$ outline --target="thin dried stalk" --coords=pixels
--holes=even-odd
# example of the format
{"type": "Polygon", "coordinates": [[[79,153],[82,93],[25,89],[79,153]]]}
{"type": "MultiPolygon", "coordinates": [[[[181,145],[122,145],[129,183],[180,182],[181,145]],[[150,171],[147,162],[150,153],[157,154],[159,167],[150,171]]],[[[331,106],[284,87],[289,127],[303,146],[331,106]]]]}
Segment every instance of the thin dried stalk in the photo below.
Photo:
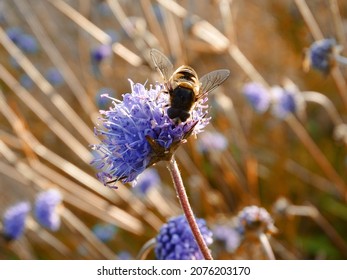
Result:
{"type": "Polygon", "coordinates": [[[343,200],[347,200],[347,190],[345,182],[342,179],[325,156],[317,146],[316,144],[309,135],[305,129],[294,116],[290,116],[285,119],[289,126],[297,136],[302,143],[310,154],[320,167],[330,181],[331,180],[335,185],[335,187],[338,192],[340,196],[343,200]]]}
{"type": "Polygon", "coordinates": [[[136,259],[141,260],[145,260],[147,256],[153,248],[155,248],[156,243],[156,239],[154,238],[152,238],[143,245],[136,258],[136,259]]]}
{"type": "MultiPolygon", "coordinates": [[[[31,9],[31,5],[28,5],[25,1],[15,0],[14,2],[21,14],[25,19],[38,39],[42,47],[48,55],[51,60],[63,76],[65,81],[72,91],[85,113],[90,116],[94,115],[96,111],[96,107],[91,101],[87,93],[66,61],[61,53],[57,48],[44,29],[36,15],[31,9]]],[[[40,5],[35,6],[40,8],[40,5]]]]}
{"type": "Polygon", "coordinates": [[[62,255],[67,258],[68,258],[71,252],[71,250],[63,243],[53,235],[49,232],[38,225],[36,221],[29,217],[28,221],[27,222],[27,228],[33,232],[37,238],[39,238],[41,242],[43,242],[54,249],[62,255]]]}
{"type": "Polygon", "coordinates": [[[23,53],[8,37],[2,28],[0,26],[0,42],[8,52],[16,61],[23,69],[27,74],[38,86],[41,90],[49,99],[52,103],[60,112],[73,126],[76,130],[78,132],[85,138],[88,143],[92,143],[95,141],[95,137],[90,129],[77,113],[52,86],[42,75],[23,53]]]}
{"type": "MultiPolygon", "coordinates": [[[[49,0],[49,2],[83,29],[93,36],[97,40],[103,44],[111,44],[111,37],[83,16],[77,11],[63,1],[59,0],[49,0]]],[[[123,45],[115,41],[112,45],[113,52],[118,55],[130,64],[136,67],[140,66],[142,63],[142,59],[123,45]]]]}
{"type": "Polygon", "coordinates": [[[67,223],[83,236],[86,241],[93,247],[95,251],[99,253],[102,257],[110,260],[114,260],[116,256],[114,252],[110,249],[102,242],[98,239],[90,229],[78,218],[69,210],[66,208],[64,208],[61,214],[63,220],[67,223]]]}
{"type": "MultiPolygon", "coordinates": [[[[312,35],[316,41],[324,39],[324,36],[319,27],[317,22],[316,21],[305,0],[295,0],[295,2],[299,9],[312,35]]],[[[337,67],[333,67],[331,71],[331,74],[337,86],[342,100],[344,104],[345,108],[347,108],[347,84],[344,77],[341,72],[341,70],[337,67]]]]}
{"type": "Polygon", "coordinates": [[[86,163],[90,163],[92,156],[89,150],[68,131],[64,126],[60,124],[48,110],[29,92],[23,87],[20,84],[10,73],[3,65],[0,65],[0,77],[12,90],[14,94],[18,96],[19,99],[23,101],[23,103],[31,109],[34,114],[36,114],[57,137],[70,148],[70,150],[82,160],[86,163]]]}
{"type": "Polygon", "coordinates": [[[0,162],[0,172],[25,185],[30,186],[30,182],[33,182],[36,187],[42,190],[49,188],[58,188],[62,193],[66,202],[81,210],[106,222],[114,224],[137,235],[141,235],[143,232],[143,227],[141,222],[125,211],[113,205],[109,204],[109,202],[90,192],[63,176],[52,170],[45,165],[36,161],[36,163],[32,163],[32,168],[22,160],[18,159],[16,155],[0,140],[0,152],[14,167],[8,165],[0,162]]]}

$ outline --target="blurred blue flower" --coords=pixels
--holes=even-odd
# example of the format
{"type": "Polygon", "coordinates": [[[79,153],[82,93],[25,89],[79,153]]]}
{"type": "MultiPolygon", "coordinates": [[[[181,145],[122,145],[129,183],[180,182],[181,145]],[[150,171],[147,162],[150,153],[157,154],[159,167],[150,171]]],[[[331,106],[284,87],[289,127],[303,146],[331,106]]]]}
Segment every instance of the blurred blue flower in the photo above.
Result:
{"type": "Polygon", "coordinates": [[[128,252],[126,251],[122,251],[117,253],[118,259],[123,260],[129,260],[133,259],[132,255],[128,252]]]}
{"type": "Polygon", "coordinates": [[[111,37],[111,42],[114,43],[119,41],[120,40],[120,36],[119,32],[116,31],[112,29],[108,29],[104,31],[111,37]]]}
{"type": "Polygon", "coordinates": [[[146,195],[149,190],[153,187],[155,187],[159,185],[161,181],[158,172],[153,168],[148,168],[141,174],[138,177],[133,183],[134,190],[141,195],[146,195]]]}
{"type": "Polygon", "coordinates": [[[91,56],[92,62],[93,62],[97,64],[101,63],[103,60],[111,56],[112,52],[112,47],[109,45],[99,45],[99,46],[91,50],[91,56]]]}
{"type": "Polygon", "coordinates": [[[333,62],[332,58],[333,51],[336,45],[336,43],[335,39],[321,39],[323,40],[316,41],[311,45],[309,49],[307,54],[307,58],[309,61],[310,66],[311,66],[315,69],[320,71],[326,74],[327,73],[329,72],[333,62]]]}
{"type": "Polygon", "coordinates": [[[14,43],[24,52],[29,54],[33,54],[37,52],[39,49],[38,43],[36,39],[36,38],[31,35],[27,34],[19,27],[11,27],[6,29],[6,33],[7,35],[12,41],[14,43]]]}
{"type": "Polygon", "coordinates": [[[28,54],[34,54],[38,52],[39,48],[36,38],[31,35],[27,34],[22,34],[22,35],[18,37],[16,45],[24,52],[28,54]]]}
{"type": "Polygon", "coordinates": [[[114,90],[110,88],[102,88],[98,90],[95,96],[95,100],[97,105],[99,109],[106,109],[111,103],[111,99],[109,98],[105,98],[104,95],[108,95],[110,97],[115,97],[114,90]]]}
{"type": "Polygon", "coordinates": [[[25,228],[25,224],[26,218],[31,208],[29,203],[27,202],[20,202],[10,207],[4,212],[3,219],[3,234],[6,239],[10,240],[14,240],[20,238],[23,233],[25,228]]]}
{"type": "Polygon", "coordinates": [[[131,81],[131,87],[132,93],[123,94],[123,102],[112,98],[114,107],[106,111],[99,111],[104,116],[101,120],[100,128],[95,128],[95,134],[100,136],[102,142],[96,145],[92,145],[92,148],[100,152],[100,156],[97,156],[92,162],[101,172],[98,173],[98,178],[106,184],[111,180],[114,181],[121,180],[124,182],[131,182],[148,167],[162,160],[170,160],[173,153],[178,147],[189,135],[200,133],[205,126],[209,123],[209,119],[205,117],[207,110],[206,102],[208,98],[200,99],[191,113],[191,117],[187,121],[177,124],[167,116],[167,104],[169,104],[169,95],[162,92],[164,85],[157,84],[148,90],[141,83],[133,84],[131,81]]]}
{"type": "Polygon", "coordinates": [[[214,132],[206,131],[197,139],[197,146],[198,150],[202,153],[208,152],[225,151],[228,146],[228,141],[226,137],[222,134],[218,132],[214,132]]]}
{"type": "Polygon", "coordinates": [[[45,191],[38,194],[35,201],[35,206],[34,213],[37,220],[41,225],[53,231],[58,230],[61,222],[59,212],[58,214],[57,208],[62,200],[62,195],[58,190],[52,189],[51,190],[45,191]]]}
{"type": "MultiPolygon", "coordinates": [[[[184,215],[171,218],[167,223],[162,226],[159,233],[156,238],[155,254],[158,260],[199,260],[204,259],[198,246],[194,238],[188,223],[184,215]]],[[[204,219],[197,219],[196,221],[207,246],[212,244],[213,241],[212,236],[212,232],[208,228],[204,219]]]]}
{"type": "Polygon", "coordinates": [[[95,234],[97,238],[103,242],[107,242],[113,239],[114,235],[116,234],[117,230],[116,226],[115,226],[111,224],[96,224],[92,229],[93,233],[95,234]]]}
{"type": "Polygon", "coordinates": [[[163,17],[163,12],[161,6],[162,5],[156,4],[152,4],[152,8],[155,15],[159,23],[163,23],[164,15],[163,17]]]}
{"type": "Polygon", "coordinates": [[[15,69],[19,69],[20,67],[20,66],[17,60],[11,56],[10,58],[9,56],[9,62],[11,66],[15,69]]]}
{"type": "Polygon", "coordinates": [[[273,101],[272,112],[277,118],[281,119],[285,119],[289,113],[296,113],[296,112],[298,108],[296,100],[295,93],[291,91],[284,88],[277,86],[271,87],[271,91],[273,95],[273,101]]]}
{"type": "Polygon", "coordinates": [[[269,92],[262,84],[254,82],[249,82],[244,85],[243,89],[243,93],[255,111],[259,113],[264,113],[269,107],[271,99],[270,93],[269,92]]]}
{"type": "Polygon", "coordinates": [[[2,7],[1,9],[2,6],[0,6],[0,10],[1,8],[0,13],[0,24],[4,25],[5,24],[6,24],[5,10],[4,12],[2,7]]]}
{"type": "Polygon", "coordinates": [[[63,84],[64,83],[64,79],[62,75],[59,70],[53,67],[51,67],[46,71],[46,75],[45,76],[48,82],[50,82],[52,85],[57,87],[63,84]]]}
{"type": "Polygon", "coordinates": [[[112,11],[109,6],[107,2],[102,2],[104,1],[97,3],[97,10],[100,14],[100,15],[104,17],[108,17],[112,15],[112,11]]]}
{"type": "Polygon", "coordinates": [[[13,43],[17,44],[19,40],[20,37],[24,34],[23,30],[19,27],[10,27],[8,28],[7,28],[5,32],[6,32],[7,36],[10,38],[13,43]]]}
{"type": "Polygon", "coordinates": [[[31,78],[26,74],[22,74],[19,79],[21,85],[28,90],[32,88],[34,84],[31,78]]]}
{"type": "Polygon", "coordinates": [[[226,251],[230,253],[233,253],[239,246],[241,242],[241,237],[240,232],[233,227],[229,225],[216,225],[213,230],[213,234],[214,240],[218,240],[224,243],[226,251]]]}
{"type": "Polygon", "coordinates": [[[238,224],[237,228],[239,232],[243,234],[248,230],[252,230],[264,232],[275,232],[276,230],[273,220],[269,213],[264,208],[253,205],[252,206],[248,206],[242,209],[238,214],[237,218],[238,224]]]}

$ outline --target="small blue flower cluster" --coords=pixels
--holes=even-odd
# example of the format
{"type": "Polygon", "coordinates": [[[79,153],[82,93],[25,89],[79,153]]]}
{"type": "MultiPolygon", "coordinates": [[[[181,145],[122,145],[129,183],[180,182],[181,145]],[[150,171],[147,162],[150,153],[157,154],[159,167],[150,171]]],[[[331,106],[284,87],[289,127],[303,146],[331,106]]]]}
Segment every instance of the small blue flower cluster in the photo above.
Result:
{"type": "MultiPolygon", "coordinates": [[[[34,207],[35,216],[38,222],[43,226],[53,231],[57,230],[60,225],[60,218],[56,210],[57,205],[61,202],[62,198],[60,193],[56,190],[49,190],[44,192],[39,193],[36,199],[34,207]]],[[[8,240],[15,240],[21,237],[24,232],[25,228],[26,219],[29,214],[31,207],[29,202],[20,202],[11,206],[4,212],[3,217],[3,233],[4,237],[8,240]]]]}
{"type": "Polygon", "coordinates": [[[256,112],[260,113],[264,113],[269,107],[270,106],[271,96],[267,89],[261,84],[254,82],[250,82],[245,84],[243,88],[243,92],[246,98],[252,106],[256,112]]]}
{"type": "Polygon", "coordinates": [[[20,202],[10,207],[4,212],[3,219],[3,234],[5,238],[9,240],[13,240],[17,239],[23,234],[25,227],[25,222],[28,214],[31,208],[29,203],[27,202],[20,202]]]}
{"type": "Polygon", "coordinates": [[[35,203],[34,213],[37,220],[41,225],[51,230],[51,231],[55,231],[59,229],[60,225],[60,216],[57,210],[57,208],[60,204],[62,200],[62,197],[59,191],[54,189],[39,193],[37,197],[35,203]]]}
{"type": "Polygon", "coordinates": [[[236,228],[231,225],[226,225],[222,224],[224,225],[217,225],[213,228],[213,232],[214,240],[219,241],[224,243],[225,248],[227,252],[232,253],[238,248],[241,242],[241,237],[240,233],[236,228]]]}
{"type": "Polygon", "coordinates": [[[116,234],[117,230],[116,226],[115,226],[111,224],[96,224],[92,229],[93,232],[99,240],[103,242],[107,242],[113,239],[114,235],[116,234]]]}
{"type": "Polygon", "coordinates": [[[147,89],[140,83],[135,84],[131,82],[131,93],[124,94],[122,102],[107,96],[105,96],[113,101],[113,106],[106,111],[99,111],[103,116],[101,124],[102,128],[95,128],[95,134],[101,138],[101,143],[96,145],[92,145],[93,149],[99,152],[92,162],[101,172],[98,173],[98,177],[105,185],[111,181],[116,181],[131,182],[148,167],[162,160],[170,160],[173,153],[186,138],[192,134],[199,134],[208,123],[209,119],[205,118],[207,111],[206,98],[199,100],[194,108],[191,112],[191,116],[187,121],[177,124],[170,119],[167,114],[167,106],[169,103],[169,95],[163,92],[163,85],[157,84],[147,89]]]}
{"type": "Polygon", "coordinates": [[[25,88],[29,90],[30,89],[34,86],[34,83],[30,77],[25,73],[24,73],[20,76],[19,80],[21,85],[25,88]]]}
{"type": "Polygon", "coordinates": [[[112,48],[111,45],[99,45],[99,46],[91,50],[91,56],[92,62],[93,62],[97,64],[101,63],[103,60],[111,56],[112,52],[112,48]]]}
{"type": "Polygon", "coordinates": [[[214,153],[218,151],[222,152],[226,150],[228,146],[228,139],[222,134],[218,132],[214,132],[206,131],[198,138],[197,144],[197,148],[199,152],[204,153],[210,152],[214,153]]]}
{"type": "Polygon", "coordinates": [[[15,27],[11,27],[6,30],[6,32],[7,36],[11,39],[13,43],[14,43],[25,53],[30,54],[34,54],[38,52],[39,48],[38,42],[37,42],[36,38],[31,35],[24,32],[21,28],[15,27]]]}
{"type": "Polygon", "coordinates": [[[265,88],[262,84],[254,82],[250,82],[245,84],[243,88],[243,93],[255,111],[259,113],[263,113],[269,109],[272,105],[272,114],[276,117],[280,119],[285,119],[290,113],[294,114],[298,112],[301,108],[302,104],[301,103],[302,99],[299,94],[298,90],[294,87],[290,86],[286,86],[282,87],[278,86],[274,86],[269,89],[265,88]]]}
{"type": "Polygon", "coordinates": [[[53,67],[47,69],[45,76],[48,82],[50,82],[53,86],[57,87],[63,84],[64,83],[64,79],[62,75],[59,70],[53,67]]]}
{"type": "Polygon", "coordinates": [[[325,74],[329,73],[330,70],[333,63],[333,53],[335,46],[336,48],[336,43],[335,39],[321,39],[323,40],[316,41],[311,45],[307,53],[307,57],[309,65],[315,69],[324,73],[325,74]]]}
{"type": "MultiPolygon", "coordinates": [[[[204,259],[196,242],[190,228],[188,223],[184,215],[171,218],[167,223],[162,226],[159,233],[156,238],[155,254],[158,260],[199,260],[204,259]]],[[[213,241],[212,236],[212,232],[208,228],[204,219],[197,219],[196,221],[207,246],[212,244],[213,241]]]]}
{"type": "Polygon", "coordinates": [[[253,205],[252,206],[248,206],[244,208],[238,213],[237,220],[238,225],[237,228],[239,232],[243,234],[247,231],[254,231],[258,232],[260,231],[265,233],[269,232],[270,233],[277,232],[272,218],[266,209],[253,205]]]}
{"type": "Polygon", "coordinates": [[[158,173],[156,169],[152,168],[148,168],[141,174],[138,177],[133,183],[134,191],[139,194],[143,196],[147,194],[150,190],[152,188],[154,188],[160,185],[161,181],[158,173]]]}

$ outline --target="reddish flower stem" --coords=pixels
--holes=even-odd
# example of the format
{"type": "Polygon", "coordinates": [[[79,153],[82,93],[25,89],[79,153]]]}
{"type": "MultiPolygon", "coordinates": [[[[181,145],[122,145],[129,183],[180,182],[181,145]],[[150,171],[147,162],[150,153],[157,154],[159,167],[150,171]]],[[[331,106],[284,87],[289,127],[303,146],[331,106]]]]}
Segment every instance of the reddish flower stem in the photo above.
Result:
{"type": "Polygon", "coordinates": [[[191,229],[195,239],[202,254],[206,260],[213,260],[210,251],[207,246],[204,240],[196,221],[188,199],[182,179],[177,163],[173,157],[169,162],[168,166],[176,191],[177,195],[186,218],[191,229]]]}

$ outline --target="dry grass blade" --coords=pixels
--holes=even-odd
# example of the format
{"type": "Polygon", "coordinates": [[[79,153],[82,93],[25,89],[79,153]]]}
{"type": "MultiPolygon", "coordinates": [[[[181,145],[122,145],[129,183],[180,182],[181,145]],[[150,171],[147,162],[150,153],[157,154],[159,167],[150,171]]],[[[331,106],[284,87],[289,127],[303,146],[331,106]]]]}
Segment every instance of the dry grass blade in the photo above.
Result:
{"type": "MultiPolygon", "coordinates": [[[[87,32],[91,34],[94,38],[103,44],[108,45],[106,44],[111,44],[111,37],[79,13],[63,1],[57,0],[50,0],[49,2],[53,5],[77,24],[87,32]]],[[[114,52],[125,60],[132,65],[136,67],[142,64],[142,59],[123,45],[117,42],[112,44],[112,48],[114,52]]]]}
{"type": "Polygon", "coordinates": [[[54,133],[70,148],[70,150],[83,160],[85,163],[89,163],[93,159],[90,153],[82,143],[76,139],[64,126],[60,124],[44,106],[31,94],[23,87],[20,84],[6,69],[3,65],[0,65],[0,77],[8,86],[24,103],[27,106],[31,109],[33,113],[37,115],[47,126],[54,133]]]}
{"type": "Polygon", "coordinates": [[[67,223],[83,236],[88,243],[94,250],[100,254],[102,258],[105,258],[110,260],[114,260],[116,256],[115,255],[106,245],[99,240],[83,222],[70,211],[67,209],[65,207],[61,214],[64,221],[67,223]]]}
{"type": "Polygon", "coordinates": [[[62,242],[53,235],[46,230],[41,228],[31,217],[27,222],[27,226],[29,230],[33,231],[33,235],[39,240],[38,242],[46,244],[51,247],[58,252],[63,256],[68,259],[70,253],[70,249],[62,242]]]}
{"type": "Polygon", "coordinates": [[[0,164],[1,172],[19,182],[29,187],[31,181],[42,190],[49,188],[58,188],[64,195],[64,200],[92,216],[98,217],[100,219],[110,223],[115,224],[124,229],[135,234],[139,235],[143,233],[143,228],[140,221],[121,209],[109,203],[109,202],[82,188],[68,179],[54,171],[37,161],[31,161],[32,168],[27,164],[21,160],[0,140],[0,153],[16,168],[14,169],[3,163],[0,164]],[[20,174],[24,174],[24,176],[20,176],[20,174]]]}
{"type": "MultiPolygon", "coordinates": [[[[296,0],[295,2],[299,9],[311,32],[311,33],[316,41],[324,39],[324,36],[319,27],[318,24],[315,19],[305,0],[296,0]]],[[[331,74],[334,79],[337,86],[339,90],[340,95],[343,101],[345,108],[347,108],[347,84],[345,79],[339,68],[335,67],[331,70],[331,74]]]]}
{"type": "Polygon", "coordinates": [[[41,74],[37,69],[29,60],[17,46],[10,40],[2,28],[0,28],[0,42],[23,69],[33,81],[37,84],[44,94],[46,94],[54,105],[67,120],[73,125],[76,130],[86,139],[87,143],[92,143],[95,138],[89,127],[85,124],[78,114],[72,108],[56,91],[52,86],[41,74]]]}
{"type": "Polygon", "coordinates": [[[347,201],[347,190],[346,185],[339,174],[336,171],[331,164],[326,158],[325,156],[317,146],[297,119],[293,116],[289,116],[286,120],[289,126],[295,133],[309,152],[326,175],[335,185],[336,189],[340,195],[341,199],[347,201]]]}
{"type": "MultiPolygon", "coordinates": [[[[69,86],[84,110],[86,114],[92,117],[96,112],[96,107],[91,101],[85,90],[79,81],[74,73],[65,60],[63,56],[57,48],[44,29],[39,20],[30,6],[24,2],[18,0],[13,1],[23,16],[26,20],[38,39],[45,51],[48,55],[52,62],[56,65],[58,70],[62,73],[66,82],[69,86]]],[[[39,9],[36,13],[38,14],[43,11],[40,5],[33,5],[33,8],[39,9]]]]}

